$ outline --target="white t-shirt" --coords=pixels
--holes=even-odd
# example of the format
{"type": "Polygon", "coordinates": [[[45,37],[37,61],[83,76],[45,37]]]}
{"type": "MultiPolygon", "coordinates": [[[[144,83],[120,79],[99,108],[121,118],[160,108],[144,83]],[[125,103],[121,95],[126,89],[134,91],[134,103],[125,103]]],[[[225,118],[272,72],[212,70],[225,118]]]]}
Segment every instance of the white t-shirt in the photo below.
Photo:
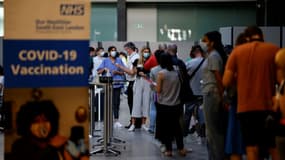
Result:
{"type": "Polygon", "coordinates": [[[94,78],[97,74],[97,70],[99,66],[100,66],[103,61],[104,57],[98,56],[94,57],[93,58],[93,64],[92,75],[94,78]]]}
{"type": "MultiPolygon", "coordinates": [[[[138,58],[139,60],[139,54],[135,52],[132,53],[132,54],[128,56],[127,65],[128,68],[132,70],[133,68],[133,64],[138,58]]],[[[126,74],[126,79],[129,81],[134,81],[136,78],[136,74],[131,76],[131,75],[126,74]]]]}

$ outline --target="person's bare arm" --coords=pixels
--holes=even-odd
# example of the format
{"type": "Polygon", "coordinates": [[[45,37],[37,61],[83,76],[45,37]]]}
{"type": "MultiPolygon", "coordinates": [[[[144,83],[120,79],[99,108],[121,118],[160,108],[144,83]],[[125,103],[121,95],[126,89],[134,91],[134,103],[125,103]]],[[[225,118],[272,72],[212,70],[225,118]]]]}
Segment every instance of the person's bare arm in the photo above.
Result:
{"type": "Polygon", "coordinates": [[[163,73],[159,72],[157,78],[156,86],[155,89],[158,94],[161,93],[162,89],[162,85],[164,77],[163,73]]]}
{"type": "Polygon", "coordinates": [[[223,77],[222,82],[224,87],[228,87],[232,84],[234,80],[232,79],[234,79],[234,75],[232,71],[228,70],[226,70],[223,77]]]}

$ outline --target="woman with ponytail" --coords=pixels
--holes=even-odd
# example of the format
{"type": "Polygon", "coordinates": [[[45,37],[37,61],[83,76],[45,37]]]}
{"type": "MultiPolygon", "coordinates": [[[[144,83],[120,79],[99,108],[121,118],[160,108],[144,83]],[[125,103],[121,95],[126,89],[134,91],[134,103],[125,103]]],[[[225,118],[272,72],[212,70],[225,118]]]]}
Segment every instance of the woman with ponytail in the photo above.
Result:
{"type": "Polygon", "coordinates": [[[224,149],[224,145],[226,129],[226,113],[223,107],[222,98],[224,89],[222,83],[222,77],[227,57],[223,45],[221,41],[221,34],[217,31],[212,31],[206,33],[201,40],[200,45],[206,54],[206,59],[202,66],[202,90],[204,97],[203,107],[205,119],[206,127],[206,134],[208,146],[208,154],[210,160],[222,160],[225,158],[224,149]]]}

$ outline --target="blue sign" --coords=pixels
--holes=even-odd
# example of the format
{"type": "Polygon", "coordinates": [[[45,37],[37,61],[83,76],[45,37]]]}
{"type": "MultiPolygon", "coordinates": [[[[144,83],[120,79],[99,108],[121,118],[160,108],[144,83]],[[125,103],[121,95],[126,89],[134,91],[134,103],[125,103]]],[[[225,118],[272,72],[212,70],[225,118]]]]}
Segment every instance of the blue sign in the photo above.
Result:
{"type": "Polygon", "coordinates": [[[4,56],[5,82],[5,87],[10,88],[42,87],[75,87],[88,86],[88,77],[89,55],[89,40],[4,40],[3,44],[4,56]]]}

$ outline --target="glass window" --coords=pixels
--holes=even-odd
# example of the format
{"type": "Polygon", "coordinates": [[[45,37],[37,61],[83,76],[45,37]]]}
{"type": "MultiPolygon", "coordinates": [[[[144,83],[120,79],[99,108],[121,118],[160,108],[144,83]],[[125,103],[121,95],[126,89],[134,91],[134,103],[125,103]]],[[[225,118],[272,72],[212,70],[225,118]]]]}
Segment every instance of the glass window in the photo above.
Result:
{"type": "Polygon", "coordinates": [[[256,11],[255,6],[250,4],[246,5],[240,4],[221,4],[217,5],[213,4],[191,4],[187,5],[164,5],[158,6],[158,26],[157,31],[158,41],[196,41],[200,39],[206,32],[214,30],[219,30],[220,27],[231,26],[244,26],[251,25],[256,23],[256,11]]]}
{"type": "Polygon", "coordinates": [[[102,4],[92,3],[91,18],[91,27],[90,34],[91,41],[116,41],[117,39],[117,8],[116,4],[102,4]]]}

